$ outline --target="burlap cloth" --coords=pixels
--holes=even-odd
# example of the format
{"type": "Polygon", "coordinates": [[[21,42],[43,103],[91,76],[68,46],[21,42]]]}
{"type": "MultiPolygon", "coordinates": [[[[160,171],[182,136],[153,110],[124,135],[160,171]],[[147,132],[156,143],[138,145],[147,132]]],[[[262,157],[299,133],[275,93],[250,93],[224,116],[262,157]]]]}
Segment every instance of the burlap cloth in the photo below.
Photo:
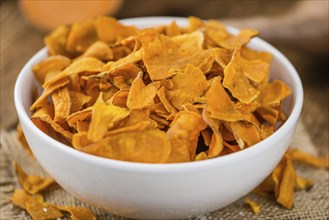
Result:
{"type": "MultiPolygon", "coordinates": [[[[226,207],[210,213],[194,218],[199,220],[216,219],[220,220],[229,219],[292,219],[296,220],[305,219],[329,219],[329,174],[328,170],[323,170],[301,165],[296,165],[297,173],[303,177],[312,179],[315,183],[313,188],[308,191],[301,191],[296,193],[294,199],[294,208],[291,210],[287,210],[276,203],[274,197],[249,194],[248,197],[253,199],[261,204],[261,213],[257,215],[253,214],[246,205],[243,198],[226,207]]],[[[11,204],[9,200],[16,186],[18,187],[16,179],[12,169],[12,160],[18,161],[28,173],[46,175],[45,171],[41,169],[37,162],[30,159],[20,145],[16,137],[16,131],[1,131],[1,145],[0,149],[1,163],[0,172],[1,170],[0,187],[1,196],[0,205],[1,205],[0,212],[1,219],[5,220],[10,219],[31,219],[25,212],[11,204]]],[[[90,206],[74,197],[65,191],[59,186],[55,185],[49,189],[44,193],[45,200],[51,203],[66,205],[72,205],[88,207],[97,214],[97,219],[126,219],[111,214],[105,211],[90,206]]],[[[316,154],[316,150],[310,139],[302,123],[300,123],[297,128],[292,145],[312,154],[316,154]]]]}

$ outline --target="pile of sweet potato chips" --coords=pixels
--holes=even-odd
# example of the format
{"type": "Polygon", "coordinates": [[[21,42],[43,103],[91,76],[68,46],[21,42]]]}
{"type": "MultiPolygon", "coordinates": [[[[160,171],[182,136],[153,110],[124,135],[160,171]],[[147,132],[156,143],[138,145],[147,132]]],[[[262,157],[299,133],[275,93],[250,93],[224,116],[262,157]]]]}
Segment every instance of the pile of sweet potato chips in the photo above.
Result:
{"type": "Polygon", "coordinates": [[[57,140],[86,153],[119,160],[152,163],[163,163],[184,162],[212,158],[242,150],[255,144],[272,134],[277,126],[287,119],[281,108],[281,103],[291,92],[288,86],[283,82],[276,80],[269,82],[269,73],[271,54],[250,49],[245,45],[259,32],[248,29],[242,30],[235,36],[228,33],[223,25],[213,20],[204,21],[190,16],[188,27],[179,27],[174,21],[170,24],[146,29],[138,29],[133,26],[125,26],[113,18],[101,16],[93,20],[60,27],[44,39],[49,53],[48,58],[36,64],[33,69],[36,78],[43,90],[40,96],[35,94],[36,99],[30,109],[33,113],[31,119],[41,130],[57,140]]]}
{"type": "MultiPolygon", "coordinates": [[[[37,90],[33,91],[34,102],[30,109],[33,113],[31,117],[36,126],[53,138],[80,151],[117,160],[151,163],[170,163],[203,160],[236,152],[251,146],[268,137],[287,119],[282,109],[282,101],[292,93],[288,86],[279,80],[269,81],[271,54],[250,49],[245,45],[259,32],[248,29],[242,30],[235,36],[228,33],[223,25],[213,20],[204,21],[190,16],[188,27],[179,27],[174,21],[170,24],[141,30],[133,26],[125,26],[113,18],[101,16],[93,20],[60,27],[44,39],[50,56],[33,67],[34,76],[43,88],[40,96],[37,90]]],[[[67,207],[46,203],[39,192],[53,183],[53,179],[28,175],[16,164],[15,168],[20,183],[24,190],[17,188],[12,197],[12,202],[30,213],[33,219],[52,219],[61,217],[65,211],[71,214],[72,219],[95,219],[94,214],[87,209],[76,207],[67,207]]],[[[294,150],[289,150],[271,174],[254,192],[273,192],[279,204],[287,208],[293,208],[293,191],[312,187],[312,181],[296,175],[292,162],[298,161],[321,168],[328,168],[328,158],[319,158],[294,150]]],[[[20,127],[18,127],[18,136],[25,149],[32,155],[20,127]]],[[[259,213],[261,207],[258,203],[247,198],[246,201],[255,213],[259,213]]]]}

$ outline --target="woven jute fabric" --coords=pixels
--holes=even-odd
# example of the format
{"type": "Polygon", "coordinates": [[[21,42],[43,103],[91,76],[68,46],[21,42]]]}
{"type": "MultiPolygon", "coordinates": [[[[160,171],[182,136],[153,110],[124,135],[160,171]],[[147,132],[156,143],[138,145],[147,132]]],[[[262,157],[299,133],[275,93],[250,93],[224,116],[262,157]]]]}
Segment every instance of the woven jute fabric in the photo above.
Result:
{"type": "MultiPolygon", "coordinates": [[[[253,214],[250,209],[245,203],[243,198],[226,207],[210,213],[194,218],[202,220],[213,219],[223,220],[230,219],[289,219],[293,220],[308,219],[329,219],[329,174],[328,170],[316,169],[308,166],[296,164],[297,174],[303,177],[312,179],[315,182],[313,188],[308,191],[300,191],[295,193],[294,200],[294,208],[291,210],[285,209],[275,202],[275,198],[270,195],[256,195],[252,193],[246,196],[261,204],[261,212],[257,215],[253,214]]],[[[9,199],[16,187],[20,187],[18,184],[12,168],[12,161],[18,161],[22,166],[26,172],[38,175],[48,175],[38,164],[35,160],[31,159],[22,148],[17,139],[15,131],[1,131],[1,145],[0,149],[1,163],[0,191],[1,195],[0,204],[0,215],[2,220],[21,219],[30,219],[27,213],[16,207],[11,204],[9,199]]],[[[90,206],[69,194],[58,185],[54,185],[45,191],[43,194],[47,202],[62,205],[70,205],[88,207],[97,214],[97,219],[126,219],[115,215],[106,211],[90,206]]],[[[316,154],[316,150],[309,137],[302,123],[298,123],[293,142],[290,145],[312,154],[316,154]]]]}

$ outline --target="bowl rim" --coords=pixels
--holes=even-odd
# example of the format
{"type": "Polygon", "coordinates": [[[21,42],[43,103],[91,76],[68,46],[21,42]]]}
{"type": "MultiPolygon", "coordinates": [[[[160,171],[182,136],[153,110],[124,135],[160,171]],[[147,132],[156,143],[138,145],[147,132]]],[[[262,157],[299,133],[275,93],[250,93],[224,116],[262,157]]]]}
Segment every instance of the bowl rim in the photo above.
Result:
{"type": "MultiPolygon", "coordinates": [[[[303,104],[303,89],[301,80],[296,70],[289,60],[277,49],[267,42],[257,37],[252,39],[256,44],[260,44],[261,48],[272,53],[287,69],[292,78],[292,80],[295,90],[292,111],[284,124],[270,136],[254,145],[241,151],[219,157],[213,158],[206,160],[175,163],[147,163],[124,161],[107,158],[89,154],[75,149],[52,138],[43,132],[33,123],[23,105],[21,94],[23,94],[22,90],[25,79],[29,78],[27,72],[32,72],[32,66],[43,56],[47,54],[46,46],[36,53],[24,66],[17,77],[14,90],[14,99],[17,113],[20,117],[21,123],[26,125],[29,130],[53,147],[60,151],[78,159],[91,163],[114,168],[120,170],[126,170],[126,171],[155,173],[159,174],[164,173],[177,173],[200,170],[214,166],[224,165],[230,162],[241,160],[241,157],[252,157],[259,154],[268,149],[274,139],[280,139],[294,127],[298,120],[303,104]]],[[[168,23],[174,20],[179,23],[186,23],[188,18],[180,17],[157,17],[152,16],[148,17],[138,17],[119,20],[125,24],[129,24],[136,25],[136,23],[148,24],[153,23],[159,25],[163,22],[168,23]]],[[[237,33],[239,29],[226,25],[227,31],[237,33]]]]}

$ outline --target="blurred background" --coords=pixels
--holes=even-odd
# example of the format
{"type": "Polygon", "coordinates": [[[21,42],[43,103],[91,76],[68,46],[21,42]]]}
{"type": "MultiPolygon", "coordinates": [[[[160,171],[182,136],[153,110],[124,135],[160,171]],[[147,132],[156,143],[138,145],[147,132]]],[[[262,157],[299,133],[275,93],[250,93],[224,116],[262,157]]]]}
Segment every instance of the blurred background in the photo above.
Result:
{"type": "Polygon", "coordinates": [[[305,96],[301,119],[304,123],[311,137],[321,154],[328,154],[328,79],[329,65],[328,58],[329,50],[328,40],[329,12],[328,0],[310,0],[306,1],[278,0],[164,0],[133,0],[73,1],[49,0],[43,1],[32,0],[8,1],[1,1],[1,119],[1,129],[14,129],[18,123],[13,100],[13,89],[16,78],[23,65],[39,50],[44,46],[43,37],[59,24],[81,21],[94,17],[100,14],[110,15],[119,19],[124,18],[146,16],[180,16],[184,17],[192,15],[204,19],[218,19],[227,24],[237,27],[255,28],[261,32],[260,36],[275,46],[288,57],[299,73],[303,83],[305,96]]]}

